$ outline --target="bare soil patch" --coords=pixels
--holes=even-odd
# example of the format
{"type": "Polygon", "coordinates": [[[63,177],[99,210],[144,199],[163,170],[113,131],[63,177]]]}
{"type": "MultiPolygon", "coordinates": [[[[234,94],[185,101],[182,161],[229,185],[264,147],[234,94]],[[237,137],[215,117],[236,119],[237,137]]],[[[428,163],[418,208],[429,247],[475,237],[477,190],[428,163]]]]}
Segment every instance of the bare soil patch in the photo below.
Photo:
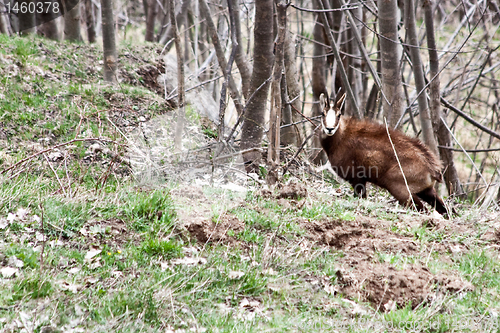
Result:
{"type": "Polygon", "coordinates": [[[279,190],[278,194],[276,195],[277,199],[291,199],[298,200],[302,198],[306,198],[308,193],[306,188],[303,184],[294,182],[286,185],[283,185],[279,190]]]}
{"type": "Polygon", "coordinates": [[[217,224],[209,220],[201,220],[187,225],[187,229],[190,233],[192,237],[196,238],[198,242],[204,243],[211,242],[218,242],[231,243],[236,242],[236,239],[227,233],[232,230],[232,234],[235,235],[244,230],[245,226],[244,222],[232,216],[224,215],[217,224]]]}
{"type": "Polygon", "coordinates": [[[131,240],[141,238],[134,232],[129,230],[125,222],[118,218],[112,218],[112,219],[97,221],[89,221],[80,229],[80,233],[85,236],[87,240],[86,244],[106,244],[111,247],[119,247],[131,240]]]}
{"type": "Polygon", "coordinates": [[[388,222],[377,220],[373,218],[359,216],[353,221],[334,220],[316,221],[302,221],[301,224],[309,233],[310,239],[319,243],[331,246],[348,254],[352,261],[367,260],[372,259],[375,252],[402,253],[406,255],[416,255],[420,254],[420,249],[418,244],[410,238],[402,236],[387,230],[388,222]]]}
{"type": "Polygon", "coordinates": [[[302,226],[309,232],[310,239],[319,243],[330,246],[343,252],[344,256],[339,259],[340,263],[337,273],[337,279],[340,285],[340,291],[348,297],[369,302],[375,309],[386,311],[411,304],[412,308],[435,297],[436,293],[466,291],[474,289],[471,284],[455,276],[441,274],[435,275],[423,264],[406,265],[403,269],[399,269],[388,263],[379,261],[375,254],[379,253],[402,254],[406,256],[420,256],[425,253],[413,239],[402,236],[385,229],[388,222],[366,217],[359,217],[354,221],[329,220],[325,221],[301,222],[302,226]]]}

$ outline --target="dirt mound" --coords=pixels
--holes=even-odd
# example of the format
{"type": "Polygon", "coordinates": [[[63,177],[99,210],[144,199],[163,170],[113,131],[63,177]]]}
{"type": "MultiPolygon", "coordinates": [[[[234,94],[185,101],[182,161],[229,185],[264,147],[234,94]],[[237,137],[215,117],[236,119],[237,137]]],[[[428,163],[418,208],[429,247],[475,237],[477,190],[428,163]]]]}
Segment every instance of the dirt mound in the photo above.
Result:
{"type": "Polygon", "coordinates": [[[283,185],[282,189],[281,187],[276,197],[279,199],[283,198],[286,199],[293,199],[297,200],[302,198],[306,198],[308,193],[306,188],[303,184],[299,183],[291,183],[286,185],[283,185]]]}
{"type": "Polygon", "coordinates": [[[192,237],[196,238],[200,243],[215,242],[227,242],[231,243],[236,241],[234,237],[236,234],[244,230],[245,226],[244,222],[232,216],[224,215],[218,223],[207,220],[201,220],[190,224],[186,226],[192,237]],[[233,235],[230,236],[228,233],[230,230],[233,235]]]}
{"type": "Polygon", "coordinates": [[[339,260],[340,267],[336,273],[341,293],[350,298],[359,299],[370,302],[374,309],[382,311],[389,311],[398,307],[404,307],[410,304],[412,308],[434,297],[437,292],[458,292],[474,289],[471,284],[451,275],[442,274],[434,275],[424,265],[405,265],[401,270],[377,257],[382,253],[411,255],[418,257],[425,253],[413,239],[396,234],[388,230],[388,222],[366,217],[359,217],[354,221],[332,220],[326,221],[301,222],[302,226],[309,232],[309,238],[319,243],[327,245],[342,251],[343,255],[339,260]]]}
{"type": "Polygon", "coordinates": [[[340,270],[336,272],[338,281],[341,286],[341,290],[346,296],[354,298],[360,298],[371,303],[374,308],[383,311],[388,311],[396,307],[403,307],[410,304],[413,308],[428,298],[431,292],[432,286],[433,276],[426,267],[412,265],[402,270],[398,270],[389,264],[371,263],[364,260],[351,270],[340,270]]]}
{"type": "Polygon", "coordinates": [[[380,221],[373,218],[363,217],[359,217],[354,221],[333,220],[321,221],[304,221],[301,223],[304,228],[309,231],[309,237],[314,241],[343,250],[350,255],[351,258],[356,257],[359,259],[371,259],[376,252],[403,253],[410,255],[420,253],[419,246],[411,239],[381,228],[387,221],[380,221]]]}

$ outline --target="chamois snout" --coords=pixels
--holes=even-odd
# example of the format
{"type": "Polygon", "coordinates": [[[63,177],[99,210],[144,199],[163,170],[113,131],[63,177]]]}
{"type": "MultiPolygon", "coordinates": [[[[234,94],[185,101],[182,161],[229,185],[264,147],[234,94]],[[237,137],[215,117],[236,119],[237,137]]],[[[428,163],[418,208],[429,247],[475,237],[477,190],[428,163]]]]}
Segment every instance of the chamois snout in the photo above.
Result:
{"type": "Polygon", "coordinates": [[[322,112],[322,116],[321,121],[322,129],[325,135],[329,136],[333,136],[337,131],[340,125],[341,117],[341,113],[340,109],[345,98],[345,94],[341,97],[337,103],[330,102],[328,98],[324,94],[320,94],[320,105],[322,112]]]}

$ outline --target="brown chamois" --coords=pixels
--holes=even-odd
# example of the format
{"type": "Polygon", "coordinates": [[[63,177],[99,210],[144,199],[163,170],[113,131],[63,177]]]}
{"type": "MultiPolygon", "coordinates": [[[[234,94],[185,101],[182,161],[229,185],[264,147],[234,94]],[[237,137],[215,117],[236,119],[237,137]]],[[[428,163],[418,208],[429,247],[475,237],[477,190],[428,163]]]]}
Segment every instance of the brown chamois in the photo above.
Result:
{"type": "Polygon", "coordinates": [[[447,211],[442,200],[434,190],[435,181],[442,182],[442,177],[441,173],[442,165],[438,158],[420,141],[415,138],[411,138],[396,130],[388,129],[394,150],[389,139],[386,127],[379,124],[342,116],[341,107],[345,94],[335,103],[331,101],[322,93],[319,100],[322,111],[321,128],[321,144],[327,155],[331,165],[338,175],[349,182],[352,186],[356,195],[366,199],[366,183],[370,182],[388,190],[403,206],[411,206],[412,200],[419,211],[426,211],[421,199],[434,207],[440,214],[445,215],[447,211]],[[402,167],[407,185],[401,172],[402,167]],[[400,164],[397,160],[394,151],[396,151],[400,164]]]}

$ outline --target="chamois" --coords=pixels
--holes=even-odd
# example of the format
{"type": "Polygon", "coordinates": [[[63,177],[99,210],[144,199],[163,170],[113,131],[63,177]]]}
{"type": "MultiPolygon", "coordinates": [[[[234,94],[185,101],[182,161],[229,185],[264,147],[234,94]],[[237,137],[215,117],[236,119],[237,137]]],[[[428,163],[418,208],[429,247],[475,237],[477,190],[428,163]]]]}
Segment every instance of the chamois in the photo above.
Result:
{"type": "Polygon", "coordinates": [[[413,201],[418,211],[426,211],[421,199],[434,207],[440,214],[445,215],[447,211],[442,200],[435,191],[434,186],[436,182],[442,182],[442,165],[438,158],[420,141],[415,138],[411,138],[396,130],[391,129],[387,130],[385,126],[371,122],[359,120],[343,116],[341,109],[345,94],[335,103],[324,94],[320,95],[320,106],[322,110],[321,125],[322,129],[320,136],[322,146],[326,153],[332,167],[340,177],[348,181],[352,186],[356,195],[366,199],[366,183],[370,182],[388,190],[403,206],[409,206],[413,201]],[[396,150],[399,163],[395,155],[396,150]],[[405,173],[403,177],[401,170],[405,173]]]}

